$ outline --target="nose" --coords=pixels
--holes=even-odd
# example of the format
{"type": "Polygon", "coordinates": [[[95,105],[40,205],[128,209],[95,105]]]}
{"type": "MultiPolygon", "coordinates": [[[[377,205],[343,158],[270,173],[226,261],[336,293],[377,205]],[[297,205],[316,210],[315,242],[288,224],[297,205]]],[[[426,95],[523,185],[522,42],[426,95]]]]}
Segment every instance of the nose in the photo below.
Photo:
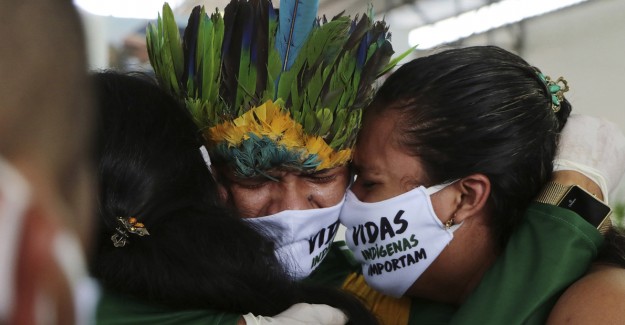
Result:
{"type": "Polygon", "coordinates": [[[297,186],[297,182],[283,179],[275,184],[275,189],[271,192],[272,200],[267,210],[268,214],[273,214],[287,210],[302,210],[315,208],[310,191],[303,186],[297,186]]]}

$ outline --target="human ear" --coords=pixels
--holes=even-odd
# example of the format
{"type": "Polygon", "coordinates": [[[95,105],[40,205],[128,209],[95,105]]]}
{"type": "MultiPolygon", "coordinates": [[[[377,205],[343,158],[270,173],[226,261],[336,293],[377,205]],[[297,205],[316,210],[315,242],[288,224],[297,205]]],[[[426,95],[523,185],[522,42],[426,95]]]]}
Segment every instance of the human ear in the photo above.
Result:
{"type": "Polygon", "coordinates": [[[227,203],[229,198],[228,190],[225,187],[225,186],[220,183],[218,183],[217,186],[218,192],[218,196],[220,201],[223,204],[227,203]]]}
{"type": "Polygon", "coordinates": [[[486,207],[486,203],[490,194],[490,181],[488,177],[482,174],[473,174],[459,180],[454,186],[457,190],[460,197],[456,206],[456,210],[454,213],[454,219],[455,223],[460,223],[475,215],[482,215],[486,207]]]}
{"type": "Polygon", "coordinates": [[[222,204],[227,204],[230,197],[228,189],[225,184],[228,180],[222,176],[226,169],[222,168],[219,168],[214,165],[209,165],[211,175],[216,184],[218,198],[222,204]]]}

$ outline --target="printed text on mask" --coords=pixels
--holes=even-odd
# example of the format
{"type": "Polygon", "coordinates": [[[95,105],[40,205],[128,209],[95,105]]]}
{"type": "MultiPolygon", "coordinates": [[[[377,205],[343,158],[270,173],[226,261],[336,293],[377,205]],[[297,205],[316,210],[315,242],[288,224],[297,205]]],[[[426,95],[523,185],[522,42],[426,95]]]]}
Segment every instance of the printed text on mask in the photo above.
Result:
{"type": "MultiPolygon", "coordinates": [[[[336,221],[336,222],[327,227],[328,234],[326,238],[326,228],[323,228],[315,235],[309,238],[309,254],[312,254],[316,248],[316,243],[318,248],[322,247],[324,244],[328,244],[333,240],[337,233],[339,226],[340,221],[336,221]]],[[[316,267],[314,266],[321,262],[327,253],[330,247],[328,246],[320,253],[313,257],[311,267],[316,267]]]]}
{"type": "MultiPolygon", "coordinates": [[[[408,226],[408,221],[401,218],[405,211],[399,210],[393,219],[393,224],[385,216],[380,219],[379,225],[372,222],[367,222],[363,224],[353,227],[353,239],[354,245],[359,246],[360,244],[373,243],[380,237],[381,242],[387,238],[393,238],[397,235],[404,233],[408,226]],[[397,230],[393,225],[398,226],[397,230]]],[[[373,247],[366,248],[360,251],[364,260],[374,260],[379,258],[390,257],[396,253],[409,251],[418,246],[418,240],[413,233],[409,238],[402,238],[394,242],[380,246],[377,244],[373,247]]],[[[417,263],[420,259],[427,259],[426,249],[422,248],[396,258],[393,258],[382,263],[373,263],[369,265],[368,271],[369,275],[373,275],[380,274],[384,271],[389,272],[417,263]]]]}

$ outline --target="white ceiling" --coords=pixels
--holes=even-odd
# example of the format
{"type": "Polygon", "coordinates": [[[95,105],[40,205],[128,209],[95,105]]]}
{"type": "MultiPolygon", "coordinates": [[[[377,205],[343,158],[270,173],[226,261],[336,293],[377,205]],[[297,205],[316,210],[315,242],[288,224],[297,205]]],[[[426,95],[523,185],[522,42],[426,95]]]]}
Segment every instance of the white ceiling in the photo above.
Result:
{"type": "MultiPolygon", "coordinates": [[[[462,12],[478,8],[488,3],[497,2],[493,0],[319,0],[319,15],[333,16],[343,11],[349,15],[353,15],[366,12],[369,4],[372,4],[376,15],[381,16],[395,29],[410,29],[446,18],[454,16],[462,12]]],[[[176,9],[176,15],[180,17],[187,17],[195,5],[204,5],[209,12],[216,8],[223,9],[231,0],[187,0],[181,6],[176,9]]],[[[279,7],[279,0],[274,0],[274,6],[279,7]]]]}

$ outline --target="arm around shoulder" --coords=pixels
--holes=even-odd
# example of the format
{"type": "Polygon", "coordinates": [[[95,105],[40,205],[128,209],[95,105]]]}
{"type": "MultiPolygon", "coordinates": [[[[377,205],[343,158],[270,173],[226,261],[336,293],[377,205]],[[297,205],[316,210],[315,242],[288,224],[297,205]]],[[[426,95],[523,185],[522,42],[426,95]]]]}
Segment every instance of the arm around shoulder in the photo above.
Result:
{"type": "Polygon", "coordinates": [[[577,281],[568,288],[558,300],[548,319],[547,324],[625,324],[625,288],[625,269],[617,266],[605,265],[596,265],[591,268],[589,273],[577,281]]]}

